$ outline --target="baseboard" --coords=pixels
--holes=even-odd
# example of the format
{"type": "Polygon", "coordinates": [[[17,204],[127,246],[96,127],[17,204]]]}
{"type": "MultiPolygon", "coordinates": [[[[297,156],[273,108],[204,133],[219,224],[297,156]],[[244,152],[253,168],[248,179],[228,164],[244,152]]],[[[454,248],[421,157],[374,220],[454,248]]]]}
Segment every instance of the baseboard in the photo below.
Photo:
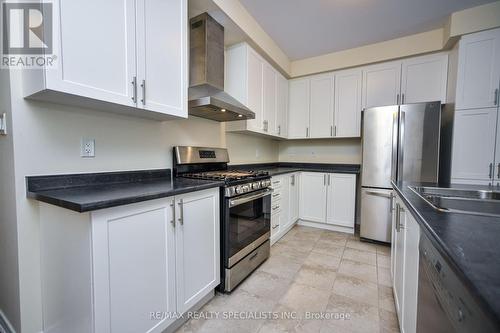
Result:
{"type": "Polygon", "coordinates": [[[298,225],[316,228],[333,231],[341,232],[350,234],[354,234],[354,228],[346,227],[322,223],[299,220],[298,225]]]}
{"type": "Polygon", "coordinates": [[[13,327],[3,312],[3,311],[0,310],[0,333],[15,333],[15,331],[13,327]]]}

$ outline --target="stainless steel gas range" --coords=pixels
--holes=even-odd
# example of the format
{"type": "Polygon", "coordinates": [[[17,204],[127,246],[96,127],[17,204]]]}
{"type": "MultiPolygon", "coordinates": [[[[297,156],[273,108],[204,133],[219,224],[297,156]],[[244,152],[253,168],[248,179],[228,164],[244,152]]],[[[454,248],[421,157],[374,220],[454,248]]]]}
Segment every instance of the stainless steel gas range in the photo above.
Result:
{"type": "Polygon", "coordinates": [[[270,239],[271,193],[272,193],[270,176],[265,172],[258,172],[228,169],[229,156],[227,150],[223,148],[212,148],[178,146],[174,148],[174,176],[181,177],[224,181],[225,185],[221,190],[221,283],[219,290],[226,292],[230,292],[254,270],[270,256],[270,239]]]}

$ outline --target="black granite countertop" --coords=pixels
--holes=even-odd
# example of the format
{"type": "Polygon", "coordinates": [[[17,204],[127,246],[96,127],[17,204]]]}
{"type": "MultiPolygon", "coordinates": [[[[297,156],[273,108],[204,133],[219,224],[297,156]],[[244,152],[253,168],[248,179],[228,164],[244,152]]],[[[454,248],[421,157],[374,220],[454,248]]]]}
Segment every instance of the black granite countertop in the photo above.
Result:
{"type": "Polygon", "coordinates": [[[212,188],[223,186],[225,182],[180,178],[171,178],[170,168],[160,170],[150,170],[140,171],[66,175],[26,177],[27,183],[27,197],[78,212],[85,212],[165,197],[212,188]]]}
{"type": "Polygon", "coordinates": [[[349,173],[350,174],[359,174],[360,170],[360,164],[338,164],[316,163],[304,163],[282,162],[277,163],[251,164],[233,165],[229,167],[235,169],[254,170],[265,171],[269,173],[270,176],[274,176],[289,173],[297,172],[301,171],[316,172],[349,173]]]}
{"type": "MultiPolygon", "coordinates": [[[[500,329],[500,218],[496,217],[446,212],[441,212],[434,209],[418,195],[407,186],[438,186],[434,184],[422,183],[393,183],[394,188],[401,197],[412,215],[421,226],[422,231],[426,234],[437,249],[445,258],[484,310],[500,329]]],[[[492,189],[485,186],[452,185],[448,187],[475,189],[492,189]]]]}

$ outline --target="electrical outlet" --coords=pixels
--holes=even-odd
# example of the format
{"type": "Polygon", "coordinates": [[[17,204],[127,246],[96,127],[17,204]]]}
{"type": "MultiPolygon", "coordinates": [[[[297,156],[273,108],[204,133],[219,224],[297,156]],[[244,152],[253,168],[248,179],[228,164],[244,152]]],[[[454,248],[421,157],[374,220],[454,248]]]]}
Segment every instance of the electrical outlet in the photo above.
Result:
{"type": "Polygon", "coordinates": [[[95,157],[95,140],[90,138],[82,138],[81,143],[81,157],[95,157]]]}

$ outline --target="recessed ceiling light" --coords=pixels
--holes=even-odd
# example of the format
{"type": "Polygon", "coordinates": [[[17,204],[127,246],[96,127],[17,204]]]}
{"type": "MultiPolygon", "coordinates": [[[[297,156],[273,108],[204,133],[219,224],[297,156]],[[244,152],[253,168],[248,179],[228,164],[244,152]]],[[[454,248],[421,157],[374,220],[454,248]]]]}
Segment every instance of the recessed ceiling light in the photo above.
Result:
{"type": "Polygon", "coordinates": [[[226,112],[226,109],[222,109],[219,111],[223,112],[226,112]]]}
{"type": "Polygon", "coordinates": [[[244,116],[240,114],[237,116],[240,117],[240,118],[244,116]]]}

